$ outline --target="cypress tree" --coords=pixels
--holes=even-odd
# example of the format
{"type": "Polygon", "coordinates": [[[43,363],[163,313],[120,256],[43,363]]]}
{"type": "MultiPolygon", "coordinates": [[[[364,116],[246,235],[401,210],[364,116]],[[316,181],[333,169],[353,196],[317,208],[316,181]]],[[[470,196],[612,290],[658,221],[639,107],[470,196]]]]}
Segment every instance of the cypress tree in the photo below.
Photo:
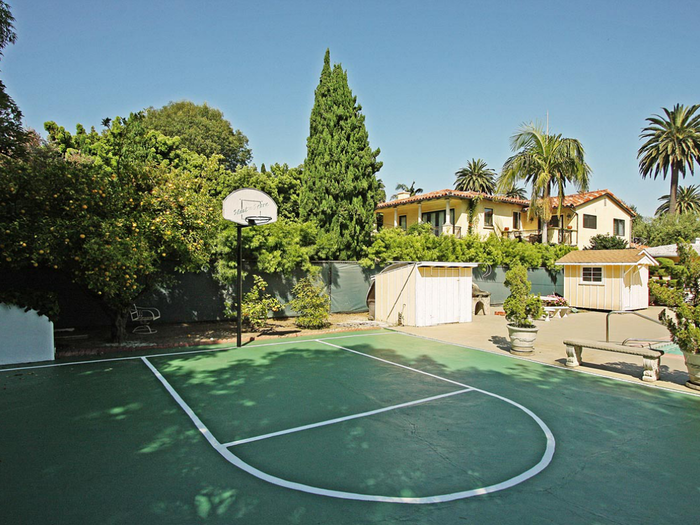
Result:
{"type": "Polygon", "coordinates": [[[325,55],[319,84],[315,92],[315,100],[310,119],[310,132],[307,142],[307,156],[304,163],[304,180],[300,201],[300,214],[303,220],[315,220],[322,232],[328,235],[332,249],[329,255],[337,259],[359,259],[370,242],[374,223],[374,211],[380,199],[380,184],[376,174],[383,164],[377,160],[380,150],[371,150],[361,108],[348,85],[347,74],[338,63],[331,68],[329,49],[325,55]]]}

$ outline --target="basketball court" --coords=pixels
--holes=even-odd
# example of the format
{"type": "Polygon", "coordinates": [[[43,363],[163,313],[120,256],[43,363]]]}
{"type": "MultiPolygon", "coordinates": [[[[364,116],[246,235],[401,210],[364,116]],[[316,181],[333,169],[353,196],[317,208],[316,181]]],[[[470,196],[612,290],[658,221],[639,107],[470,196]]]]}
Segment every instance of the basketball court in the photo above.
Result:
{"type": "Polygon", "coordinates": [[[7,523],[338,523],[662,523],[693,522],[700,483],[691,475],[699,469],[700,397],[617,381],[387,330],[377,330],[255,343],[239,348],[223,345],[179,351],[0,369],[0,508],[7,523]]]}

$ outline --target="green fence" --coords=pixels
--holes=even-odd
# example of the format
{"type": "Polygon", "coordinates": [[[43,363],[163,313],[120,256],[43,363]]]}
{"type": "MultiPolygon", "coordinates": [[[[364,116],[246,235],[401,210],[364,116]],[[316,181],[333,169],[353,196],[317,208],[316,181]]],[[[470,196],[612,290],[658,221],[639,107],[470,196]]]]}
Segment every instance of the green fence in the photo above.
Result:
{"type": "MultiPolygon", "coordinates": [[[[483,290],[491,293],[491,304],[502,304],[509,295],[509,290],[504,284],[507,268],[501,267],[487,267],[485,268],[475,268],[473,275],[473,281],[483,290]]],[[[548,295],[556,293],[563,296],[564,286],[563,272],[551,272],[543,268],[537,268],[535,269],[528,269],[528,279],[532,285],[532,293],[536,295],[548,295]]]]}
{"type": "MultiPolygon", "coordinates": [[[[161,322],[169,323],[225,320],[224,305],[226,298],[235,301],[235,287],[223,287],[209,272],[178,275],[170,287],[157,289],[139,299],[137,305],[156,307],[161,311],[161,322]]],[[[326,261],[315,263],[321,267],[320,277],[331,299],[331,313],[367,312],[366,297],[372,279],[383,267],[364,269],[357,262],[326,261]]],[[[57,328],[101,326],[108,325],[109,320],[95,301],[67,282],[64,290],[60,295],[61,314],[57,328]]],[[[475,268],[474,281],[482,290],[491,292],[491,304],[502,304],[509,293],[504,284],[506,270],[502,267],[475,268]]],[[[527,271],[533,293],[544,295],[555,293],[563,295],[563,272],[551,273],[541,268],[527,271]]],[[[286,305],[292,298],[291,291],[297,280],[305,276],[305,272],[299,271],[289,276],[278,274],[259,274],[268,284],[268,291],[286,305]]],[[[244,283],[244,291],[251,288],[254,275],[248,271],[244,283]]],[[[275,316],[293,316],[294,312],[286,307],[275,316]]]]}

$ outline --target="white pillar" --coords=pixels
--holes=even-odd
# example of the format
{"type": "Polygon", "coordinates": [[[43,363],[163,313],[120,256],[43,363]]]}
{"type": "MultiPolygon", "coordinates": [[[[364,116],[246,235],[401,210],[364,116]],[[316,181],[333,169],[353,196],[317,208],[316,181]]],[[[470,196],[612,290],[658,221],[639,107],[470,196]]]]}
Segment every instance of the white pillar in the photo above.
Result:
{"type": "Polygon", "coordinates": [[[451,225],[450,218],[450,202],[448,198],[446,201],[446,210],[445,223],[443,223],[447,226],[449,226],[451,225]]]}
{"type": "Polygon", "coordinates": [[[394,209],[394,228],[398,227],[398,209],[396,206],[394,209]]]}
{"type": "Polygon", "coordinates": [[[418,223],[422,223],[422,202],[419,202],[418,205],[418,223]]]}

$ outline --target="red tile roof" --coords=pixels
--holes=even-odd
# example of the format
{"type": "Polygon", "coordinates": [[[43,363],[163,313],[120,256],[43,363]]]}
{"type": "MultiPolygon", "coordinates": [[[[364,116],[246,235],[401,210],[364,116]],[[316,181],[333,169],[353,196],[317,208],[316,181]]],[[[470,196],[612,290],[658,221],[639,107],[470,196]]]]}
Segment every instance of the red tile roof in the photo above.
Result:
{"type": "MultiPolygon", "coordinates": [[[[509,197],[502,195],[491,195],[484,193],[469,191],[461,191],[449,189],[444,189],[386,202],[378,204],[377,209],[381,209],[388,208],[435,199],[453,198],[466,199],[472,199],[478,196],[486,200],[516,204],[526,207],[530,205],[530,201],[518,198],[509,197]]],[[[612,199],[632,216],[637,215],[627,205],[607,189],[593,191],[567,195],[564,198],[562,206],[571,208],[576,207],[606,195],[612,199]]],[[[550,197],[552,208],[558,207],[559,197],[550,197]]]]}
{"type": "MultiPolygon", "coordinates": [[[[576,207],[606,195],[612,199],[632,216],[637,215],[627,205],[606,188],[602,190],[598,190],[568,195],[564,197],[562,205],[564,207],[576,207]]],[[[550,200],[552,208],[558,207],[559,201],[559,197],[551,197],[550,200]]]]}
{"type": "Polygon", "coordinates": [[[417,195],[402,199],[381,203],[377,207],[377,209],[387,208],[429,200],[447,198],[472,199],[476,197],[480,197],[486,200],[497,202],[503,202],[521,205],[528,205],[530,201],[517,198],[509,197],[502,195],[491,195],[484,193],[468,191],[461,191],[449,189],[445,189],[417,195]]]}

